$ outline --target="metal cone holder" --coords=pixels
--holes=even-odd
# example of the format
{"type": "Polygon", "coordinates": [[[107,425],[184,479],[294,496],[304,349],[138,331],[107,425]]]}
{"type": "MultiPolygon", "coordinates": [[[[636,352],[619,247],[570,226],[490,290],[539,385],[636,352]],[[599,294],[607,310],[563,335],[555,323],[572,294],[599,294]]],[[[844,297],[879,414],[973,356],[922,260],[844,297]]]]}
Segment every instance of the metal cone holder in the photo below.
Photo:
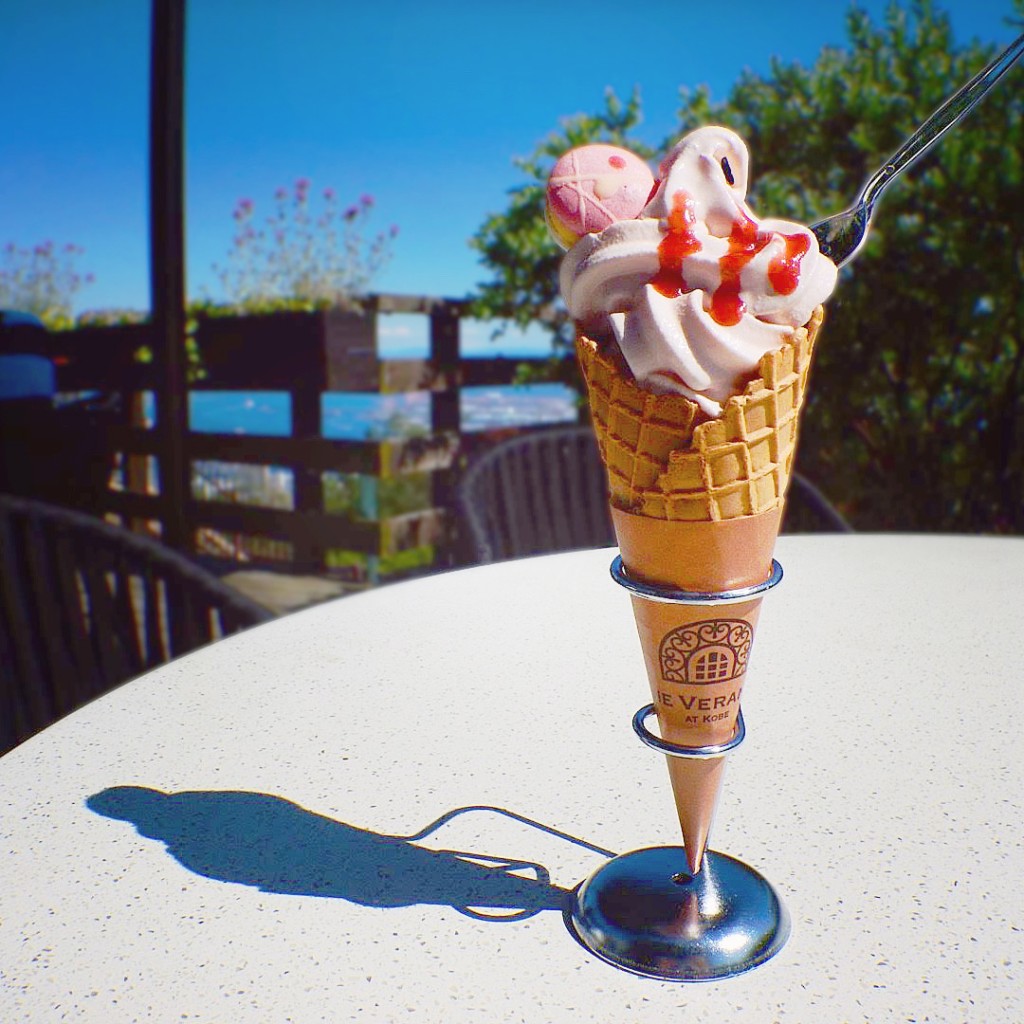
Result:
{"type": "MultiPolygon", "coordinates": [[[[566,916],[570,928],[582,944],[602,960],[641,976],[674,981],[714,981],[743,973],[769,960],[782,948],[790,932],[789,915],[773,886],[753,868],[727,855],[707,850],[697,873],[691,873],[683,846],[645,848],[615,857],[603,865],[578,887],[566,916]]],[[[782,567],[774,560],[768,580],[753,586],[718,592],[690,592],[649,585],[629,578],[619,555],[611,565],[612,578],[632,594],[649,601],[712,607],[746,602],[775,586],[782,579],[782,567]]],[[[746,728],[740,711],[733,736],[726,743],[704,746],[683,746],[666,741],[647,730],[646,721],[656,710],[650,703],[634,714],[633,729],[645,744],[671,757],[696,759],[721,758],[743,741],[746,728]]]]}

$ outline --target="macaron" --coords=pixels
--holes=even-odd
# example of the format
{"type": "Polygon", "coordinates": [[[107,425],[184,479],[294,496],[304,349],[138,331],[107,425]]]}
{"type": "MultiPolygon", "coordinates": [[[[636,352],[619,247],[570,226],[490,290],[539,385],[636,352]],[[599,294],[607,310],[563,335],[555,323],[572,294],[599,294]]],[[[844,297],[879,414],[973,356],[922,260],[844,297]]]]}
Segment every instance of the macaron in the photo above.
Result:
{"type": "Polygon", "coordinates": [[[567,250],[586,234],[599,232],[615,221],[634,219],[640,215],[651,196],[655,183],[652,173],[642,158],[625,149],[605,144],[594,144],[573,149],[560,158],[555,165],[548,180],[546,198],[546,219],[552,238],[567,250]]]}

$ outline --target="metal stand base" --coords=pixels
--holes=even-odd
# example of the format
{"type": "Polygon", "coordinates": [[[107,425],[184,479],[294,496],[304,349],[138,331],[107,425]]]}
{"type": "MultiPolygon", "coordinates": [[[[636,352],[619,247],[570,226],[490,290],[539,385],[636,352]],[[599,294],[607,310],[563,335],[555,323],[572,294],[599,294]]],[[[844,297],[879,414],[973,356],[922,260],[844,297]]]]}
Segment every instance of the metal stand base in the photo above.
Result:
{"type": "Polygon", "coordinates": [[[641,976],[672,981],[711,981],[731,977],[759,966],[780,951],[790,932],[789,916],[772,885],[752,868],[724,854],[707,851],[699,874],[690,876],[683,847],[657,847],[633,851],[614,858],[596,871],[577,889],[565,923],[585,947],[606,962],[641,976]]]}
{"type": "MultiPolygon", "coordinates": [[[[754,869],[724,854],[705,851],[699,872],[691,875],[685,849],[675,846],[642,849],[621,855],[607,862],[578,887],[565,914],[566,924],[585,948],[612,965],[642,976],[671,981],[712,981],[739,975],[767,961],[782,948],[790,932],[789,915],[772,885],[754,869]]],[[[748,601],[775,586],[782,579],[782,567],[774,560],[767,580],[754,586],[719,592],[691,592],[644,584],[629,577],[620,556],[610,566],[614,581],[642,599],[663,603],[711,606],[748,601]]],[[[634,714],[633,728],[645,744],[674,758],[721,758],[743,741],[746,729],[739,713],[733,738],[724,743],[702,746],[683,746],[652,735],[644,723],[656,711],[651,703],[634,714]]]]}

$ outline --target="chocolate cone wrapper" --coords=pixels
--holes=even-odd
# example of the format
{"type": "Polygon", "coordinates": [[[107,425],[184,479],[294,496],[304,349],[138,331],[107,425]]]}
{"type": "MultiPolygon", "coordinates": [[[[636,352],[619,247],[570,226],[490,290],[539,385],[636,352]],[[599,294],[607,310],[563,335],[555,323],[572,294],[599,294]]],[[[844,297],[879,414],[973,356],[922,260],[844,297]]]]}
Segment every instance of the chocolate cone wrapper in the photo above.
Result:
{"type": "MultiPolygon", "coordinates": [[[[669,742],[690,747],[724,743],[734,736],[762,596],[738,603],[707,606],[659,602],[631,594],[633,609],[661,734],[669,742]]],[[[717,592],[763,583],[769,576],[782,508],[744,518],[717,522],[664,521],[611,509],[626,573],[643,582],[681,590],[717,592]]],[[[691,871],[699,870],[721,789],[726,758],[691,759],[668,756],[667,760],[675,801],[691,871]]]]}

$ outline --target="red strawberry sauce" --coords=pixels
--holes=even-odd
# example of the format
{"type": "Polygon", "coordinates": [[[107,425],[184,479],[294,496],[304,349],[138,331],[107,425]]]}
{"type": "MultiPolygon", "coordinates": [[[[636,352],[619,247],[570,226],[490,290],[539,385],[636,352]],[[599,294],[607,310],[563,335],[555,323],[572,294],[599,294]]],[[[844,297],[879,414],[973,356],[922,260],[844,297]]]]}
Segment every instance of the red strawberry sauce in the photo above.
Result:
{"type": "MultiPolygon", "coordinates": [[[[740,277],[743,269],[771,240],[776,233],[760,231],[754,221],[744,215],[733,221],[730,233],[728,251],[719,259],[720,283],[712,296],[710,312],[714,320],[724,326],[732,326],[739,322],[746,308],[740,296],[740,277]]],[[[673,194],[667,233],[659,246],[660,270],[650,283],[662,294],[671,299],[691,290],[682,273],[683,259],[700,251],[701,245],[694,232],[696,217],[693,198],[682,189],[673,194]]],[[[785,243],[783,252],[771,259],[768,270],[768,280],[775,292],[781,295],[791,294],[798,285],[802,258],[809,250],[810,240],[806,234],[781,235],[785,243]]]]}

